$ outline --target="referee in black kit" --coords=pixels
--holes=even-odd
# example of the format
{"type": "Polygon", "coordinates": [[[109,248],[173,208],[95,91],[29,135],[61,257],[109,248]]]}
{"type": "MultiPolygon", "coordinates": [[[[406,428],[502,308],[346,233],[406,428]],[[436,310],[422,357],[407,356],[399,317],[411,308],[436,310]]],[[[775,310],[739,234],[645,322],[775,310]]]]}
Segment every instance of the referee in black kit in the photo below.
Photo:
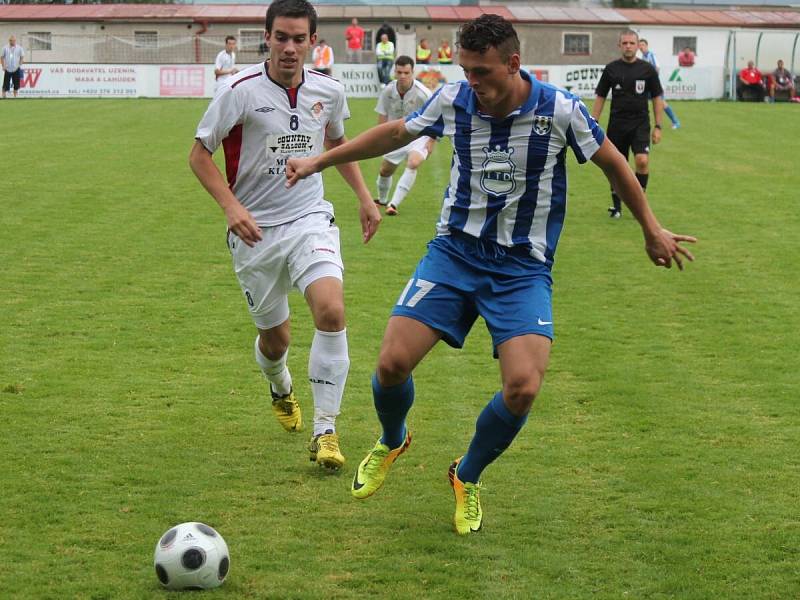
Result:
{"type": "MultiPolygon", "coordinates": [[[[663,114],[663,91],[656,69],[648,62],[637,58],[638,33],[627,29],[620,34],[618,43],[623,58],[608,63],[604,69],[596,89],[596,96],[591,115],[598,121],[602,112],[608,92],[612,90],[611,114],[606,131],[608,138],[627,159],[632,148],[635,162],[635,175],[644,191],[647,187],[649,170],[649,143],[660,143],[663,114]],[[648,106],[649,98],[653,103],[655,125],[651,136],[648,106]]],[[[612,189],[613,206],[608,209],[610,218],[621,218],[621,200],[612,189]]]]}

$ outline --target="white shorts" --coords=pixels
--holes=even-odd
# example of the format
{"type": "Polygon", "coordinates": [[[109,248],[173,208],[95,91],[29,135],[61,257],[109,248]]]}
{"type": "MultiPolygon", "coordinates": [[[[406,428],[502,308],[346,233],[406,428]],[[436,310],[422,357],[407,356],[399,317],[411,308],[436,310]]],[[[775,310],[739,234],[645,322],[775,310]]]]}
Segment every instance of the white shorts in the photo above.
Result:
{"type": "Polygon", "coordinates": [[[338,229],[332,222],[331,216],[325,213],[314,213],[289,223],[271,227],[262,227],[262,240],[251,248],[232,232],[228,232],[228,246],[232,256],[234,270],[256,327],[263,330],[278,326],[289,318],[288,294],[294,286],[303,294],[310,284],[323,277],[334,277],[342,281],[343,273],[338,229]]]}
{"type": "Polygon", "coordinates": [[[426,136],[421,136],[405,146],[384,155],[383,159],[392,164],[397,165],[407,158],[409,153],[413,151],[422,155],[424,161],[428,156],[427,145],[429,138],[426,136]]]}

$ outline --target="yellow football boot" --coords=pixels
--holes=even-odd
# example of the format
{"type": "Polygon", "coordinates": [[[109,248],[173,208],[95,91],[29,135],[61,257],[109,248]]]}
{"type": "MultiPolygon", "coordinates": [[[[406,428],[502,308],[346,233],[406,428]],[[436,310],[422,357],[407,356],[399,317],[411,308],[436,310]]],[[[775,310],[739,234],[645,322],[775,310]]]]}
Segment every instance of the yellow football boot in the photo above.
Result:
{"type": "Polygon", "coordinates": [[[302,418],[300,406],[295,397],[293,390],[285,395],[279,395],[271,390],[272,402],[272,409],[278,421],[284,429],[289,432],[298,432],[302,430],[302,418]]]}
{"type": "Polygon", "coordinates": [[[456,508],[454,518],[454,523],[457,533],[464,535],[479,531],[482,525],[482,511],[480,503],[480,493],[481,483],[461,482],[457,475],[457,466],[462,457],[453,462],[449,469],[449,480],[454,492],[456,503],[456,508]]]}
{"type": "Polygon", "coordinates": [[[407,431],[405,441],[397,448],[391,449],[378,440],[374,447],[358,467],[352,483],[351,494],[358,499],[364,499],[372,495],[382,486],[389,469],[395,460],[407,449],[411,442],[411,434],[407,431]]]}

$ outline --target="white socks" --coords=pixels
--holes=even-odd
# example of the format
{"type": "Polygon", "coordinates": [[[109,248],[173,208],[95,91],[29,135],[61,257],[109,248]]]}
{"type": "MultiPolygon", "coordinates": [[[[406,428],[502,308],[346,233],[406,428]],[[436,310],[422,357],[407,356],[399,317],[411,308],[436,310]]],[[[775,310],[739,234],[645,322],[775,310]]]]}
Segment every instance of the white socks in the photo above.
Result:
{"type": "Polygon", "coordinates": [[[292,388],[292,379],[286,364],[287,362],[288,350],[278,360],[273,361],[263,355],[259,347],[259,335],[255,340],[255,359],[267,380],[271,385],[272,391],[279,395],[285,395],[290,393],[292,388]]]}
{"type": "MultiPolygon", "coordinates": [[[[350,365],[346,329],[338,332],[325,332],[317,330],[313,339],[309,356],[308,371],[315,405],[314,428],[313,436],[320,435],[329,430],[335,431],[335,420],[339,413],[350,365]]],[[[292,388],[292,379],[287,366],[288,351],[277,360],[273,361],[264,356],[259,347],[259,339],[257,335],[255,342],[255,359],[274,392],[279,395],[288,394],[292,388]]]]}
{"type": "Polygon", "coordinates": [[[380,204],[386,204],[388,196],[392,186],[392,176],[387,177],[383,177],[379,175],[377,179],[377,187],[379,198],[380,204]]]}
{"type": "Polygon", "coordinates": [[[400,178],[390,203],[393,207],[397,208],[407,195],[414,184],[417,174],[417,170],[406,168],[400,178]]]}
{"type": "Polygon", "coordinates": [[[308,368],[315,408],[313,436],[322,434],[329,430],[335,431],[335,420],[339,413],[345,385],[350,365],[346,333],[346,329],[336,332],[327,332],[316,330],[311,347],[308,368]]]}

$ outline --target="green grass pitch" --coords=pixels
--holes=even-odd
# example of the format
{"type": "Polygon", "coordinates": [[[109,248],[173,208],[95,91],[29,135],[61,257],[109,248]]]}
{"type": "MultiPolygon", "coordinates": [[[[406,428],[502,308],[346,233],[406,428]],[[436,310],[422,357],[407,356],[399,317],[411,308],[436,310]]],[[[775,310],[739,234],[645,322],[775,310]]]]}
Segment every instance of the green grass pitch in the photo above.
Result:
{"type": "MultiPolygon", "coordinates": [[[[609,189],[599,169],[570,160],[570,207],[554,270],[555,341],[549,373],[527,426],[504,456],[484,473],[484,531],[465,539],[454,535],[447,467],[467,447],[477,414],[500,385],[488,335],[479,321],[462,352],[438,346],[416,372],[417,400],[409,420],[416,439],[376,496],[360,503],[348,495],[353,470],[379,434],[369,383],[387,316],[431,236],[449,166],[449,142],[438,145],[397,218],[386,218],[372,243],[361,244],[355,200],[335,170],[326,174],[327,196],[335,202],[346,264],[346,297],[352,366],[339,427],[348,464],[338,476],[324,473],[307,462],[306,435],[284,434],[267,408],[266,387],[251,356],[254,329],[230,267],[223,215],[188,170],[187,155],[206,100],[40,100],[2,102],[4,195],[0,212],[0,557],[0,597],[19,599],[123,599],[164,598],[152,568],[153,545],[168,526],[188,519],[209,522],[225,536],[232,553],[231,574],[213,598],[790,598],[800,596],[800,403],[798,397],[800,264],[797,150],[800,128],[797,106],[673,102],[684,129],[668,131],[652,155],[650,201],[664,226],[699,237],[697,260],[682,273],[651,267],[633,219],[608,220],[609,189]]],[[[292,296],[294,338],[289,360],[308,419],[312,408],[305,374],[312,329],[302,298],[292,296]]],[[[353,100],[350,136],[375,122],[372,100],[353,100]]],[[[367,182],[373,188],[378,159],[362,164],[367,182]]]]}

